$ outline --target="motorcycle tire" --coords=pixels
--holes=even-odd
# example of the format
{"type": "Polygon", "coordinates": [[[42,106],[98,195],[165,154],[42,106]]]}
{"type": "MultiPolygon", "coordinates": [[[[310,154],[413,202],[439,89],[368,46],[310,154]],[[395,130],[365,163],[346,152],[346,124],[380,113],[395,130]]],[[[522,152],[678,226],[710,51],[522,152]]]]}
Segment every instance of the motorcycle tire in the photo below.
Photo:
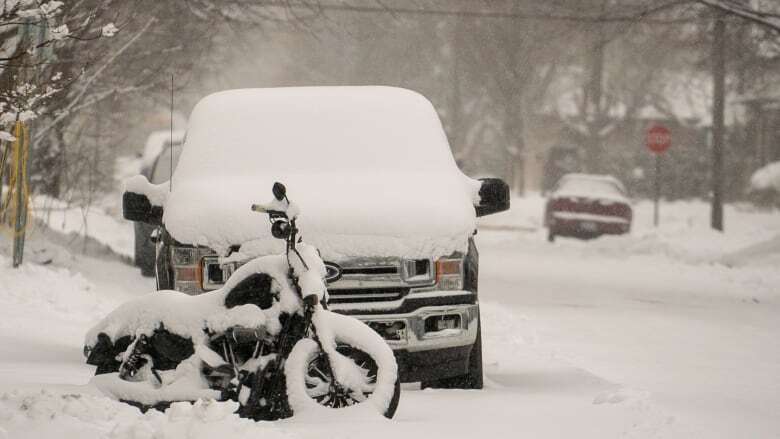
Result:
{"type": "Polygon", "coordinates": [[[313,339],[303,339],[296,343],[285,364],[285,375],[290,406],[295,414],[332,409],[343,409],[366,403],[372,405],[385,417],[392,418],[397,410],[400,398],[400,382],[397,365],[391,349],[379,335],[359,320],[327,311],[321,311],[332,330],[336,345],[336,351],[345,358],[353,362],[363,376],[359,378],[364,388],[358,390],[334,381],[334,373],[325,366],[325,354],[313,339]]]}

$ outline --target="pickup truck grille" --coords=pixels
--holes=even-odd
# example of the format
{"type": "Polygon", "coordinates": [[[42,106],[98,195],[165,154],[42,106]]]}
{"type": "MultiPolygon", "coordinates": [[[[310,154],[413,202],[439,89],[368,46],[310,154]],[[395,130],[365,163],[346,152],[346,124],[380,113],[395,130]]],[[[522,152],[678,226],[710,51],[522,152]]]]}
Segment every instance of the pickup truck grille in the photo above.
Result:
{"type": "Polygon", "coordinates": [[[433,281],[430,277],[425,280],[425,274],[430,275],[432,264],[430,260],[406,261],[411,264],[418,264],[407,268],[403,265],[403,261],[399,258],[362,258],[340,262],[341,278],[328,284],[329,303],[336,304],[383,302],[397,301],[408,294],[412,287],[432,285],[433,281]],[[416,276],[419,272],[414,269],[424,270],[425,273],[410,281],[409,273],[416,276]]]}
{"type": "Polygon", "coordinates": [[[398,300],[410,292],[410,288],[371,288],[369,289],[329,289],[329,303],[357,303],[378,302],[398,300]]]}
{"type": "Polygon", "coordinates": [[[398,275],[399,271],[399,266],[377,266],[375,267],[344,268],[342,268],[342,274],[345,275],[398,275]]]}
{"type": "MultiPolygon", "coordinates": [[[[361,258],[343,261],[338,265],[330,262],[330,266],[336,266],[341,274],[337,279],[327,284],[329,299],[329,303],[338,304],[388,302],[399,300],[408,294],[413,287],[426,287],[434,284],[433,273],[433,263],[431,259],[405,260],[398,258],[379,257],[381,258],[361,258]]],[[[234,266],[221,266],[217,255],[209,254],[201,258],[202,284],[205,290],[212,290],[221,287],[234,270],[234,266]]]]}

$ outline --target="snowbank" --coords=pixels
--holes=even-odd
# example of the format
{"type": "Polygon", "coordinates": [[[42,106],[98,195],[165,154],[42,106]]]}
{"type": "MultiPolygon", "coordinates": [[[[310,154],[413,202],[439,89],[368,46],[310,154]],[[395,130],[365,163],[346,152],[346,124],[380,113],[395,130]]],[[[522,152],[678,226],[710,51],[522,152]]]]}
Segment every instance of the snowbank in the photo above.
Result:
{"type": "Polygon", "coordinates": [[[726,204],[725,209],[725,219],[726,231],[722,233],[710,228],[710,203],[699,200],[662,202],[660,224],[658,228],[652,225],[653,202],[643,201],[635,204],[634,225],[632,233],[626,236],[606,236],[586,244],[591,250],[620,257],[642,255],[661,256],[687,264],[720,264],[731,254],[771,239],[780,234],[780,211],[761,211],[747,204],[726,204]]]}
{"type": "Polygon", "coordinates": [[[81,392],[73,393],[52,391],[22,392],[0,394],[0,438],[83,438],[146,439],[159,438],[204,439],[218,437],[235,439],[260,437],[269,439],[293,437],[274,423],[259,423],[238,417],[234,413],[238,403],[200,400],[195,403],[175,403],[163,413],[155,410],[143,414],[136,408],[107,398],[83,393],[84,389],[73,389],[81,392]]]}
{"type": "Polygon", "coordinates": [[[45,323],[58,325],[58,339],[67,339],[84,330],[67,324],[70,318],[80,319],[98,315],[106,310],[106,303],[95,290],[93,285],[79,273],[55,266],[42,266],[28,261],[17,269],[10,268],[11,259],[0,254],[0,307],[2,314],[0,321],[0,341],[6,337],[9,344],[14,337],[23,336],[29,324],[25,321],[31,318],[28,311],[36,309],[40,310],[34,319],[39,325],[45,323]]]}
{"type": "MultiPolygon", "coordinates": [[[[132,258],[134,254],[134,244],[133,223],[121,218],[118,206],[120,202],[118,198],[102,204],[113,204],[113,206],[96,205],[85,207],[67,203],[61,200],[42,195],[32,196],[32,214],[48,228],[56,232],[67,235],[72,234],[92,239],[106,246],[116,254],[132,258]]],[[[30,233],[36,233],[35,225],[30,233]]]]}
{"type": "MultiPolygon", "coordinates": [[[[661,257],[687,264],[725,264],[731,255],[773,239],[780,234],[780,210],[759,210],[748,204],[726,204],[725,209],[726,233],[720,233],[709,228],[710,214],[709,203],[699,200],[662,201],[660,208],[660,227],[653,227],[653,202],[645,200],[633,203],[633,223],[631,233],[619,236],[603,236],[593,240],[583,241],[572,239],[563,239],[555,245],[581,247],[583,252],[618,258],[644,256],[661,257]]],[[[479,219],[479,227],[486,230],[514,230],[537,234],[540,241],[546,237],[543,231],[543,217],[546,198],[536,192],[524,197],[513,197],[510,211],[479,219]]],[[[771,245],[761,249],[765,257],[774,251],[771,245]]],[[[766,258],[753,258],[753,264],[768,263],[766,258]]]]}
{"type": "Polygon", "coordinates": [[[537,192],[531,192],[522,197],[516,196],[511,197],[510,210],[479,218],[477,224],[480,229],[517,230],[532,231],[540,229],[543,225],[543,217],[546,198],[541,194],[537,192]]]}
{"type": "Polygon", "coordinates": [[[780,162],[773,162],[757,170],[750,178],[751,189],[759,191],[770,190],[780,191],[780,162]]]}

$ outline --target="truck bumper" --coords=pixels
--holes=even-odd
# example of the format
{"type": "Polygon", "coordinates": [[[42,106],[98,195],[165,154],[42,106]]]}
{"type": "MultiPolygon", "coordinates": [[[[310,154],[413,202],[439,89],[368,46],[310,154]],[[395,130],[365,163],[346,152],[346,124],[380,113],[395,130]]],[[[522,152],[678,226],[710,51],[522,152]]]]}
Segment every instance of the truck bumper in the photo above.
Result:
{"type": "Polygon", "coordinates": [[[603,222],[584,219],[564,219],[556,218],[550,222],[549,227],[556,235],[576,237],[588,237],[609,234],[616,235],[628,233],[630,229],[630,223],[623,221],[603,222]]]}
{"type": "Polygon", "coordinates": [[[444,378],[463,374],[468,371],[468,360],[477,337],[479,321],[479,304],[461,304],[457,305],[426,306],[404,314],[353,315],[362,320],[382,335],[393,350],[399,365],[401,382],[412,382],[444,378]]]}

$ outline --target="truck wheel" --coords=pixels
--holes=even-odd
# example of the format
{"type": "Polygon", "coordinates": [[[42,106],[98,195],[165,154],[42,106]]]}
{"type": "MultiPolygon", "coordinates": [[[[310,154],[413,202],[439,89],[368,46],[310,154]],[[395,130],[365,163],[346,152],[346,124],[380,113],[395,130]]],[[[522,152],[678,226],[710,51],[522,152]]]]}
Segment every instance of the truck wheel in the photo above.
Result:
{"type": "Polygon", "coordinates": [[[555,234],[551,229],[548,231],[548,235],[547,238],[548,242],[554,242],[555,238],[555,234]]]}
{"type": "Polygon", "coordinates": [[[140,268],[142,276],[147,277],[151,277],[155,276],[155,256],[154,254],[155,250],[153,246],[151,249],[151,254],[145,254],[139,258],[138,254],[136,257],[136,265],[140,268]]]}
{"type": "Polygon", "coordinates": [[[423,382],[421,388],[456,389],[483,389],[482,345],[481,334],[481,323],[480,321],[476,340],[472,348],[469,358],[469,366],[468,373],[462,375],[433,381],[423,382]]]}
{"type": "Polygon", "coordinates": [[[134,264],[139,267],[143,276],[150,277],[155,276],[155,245],[150,240],[150,236],[154,228],[144,224],[136,222],[134,229],[134,239],[135,243],[134,250],[134,264]]]}

